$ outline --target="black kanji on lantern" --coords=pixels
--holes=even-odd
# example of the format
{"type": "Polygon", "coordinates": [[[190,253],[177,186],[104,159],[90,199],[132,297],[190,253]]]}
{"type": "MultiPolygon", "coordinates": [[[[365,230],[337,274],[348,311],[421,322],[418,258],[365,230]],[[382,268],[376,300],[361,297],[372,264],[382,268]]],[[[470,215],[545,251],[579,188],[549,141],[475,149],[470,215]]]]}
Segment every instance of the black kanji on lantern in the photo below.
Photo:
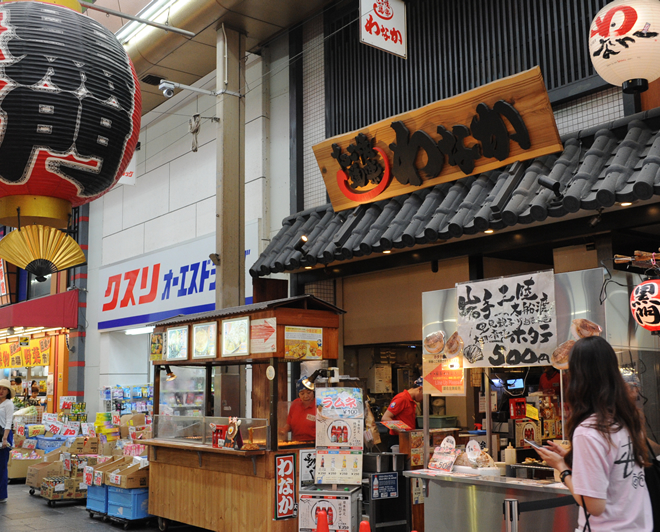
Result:
{"type": "Polygon", "coordinates": [[[376,185],[380,183],[382,179],[384,170],[379,160],[380,154],[372,147],[372,139],[361,133],[355,137],[355,144],[350,144],[347,148],[348,153],[343,153],[341,147],[336,144],[332,144],[332,157],[336,159],[345,173],[349,177],[348,186],[354,190],[372,184],[376,185]]]}
{"type": "Polygon", "coordinates": [[[0,67],[0,111],[3,116],[0,134],[0,182],[18,186],[25,184],[40,170],[56,175],[74,184],[80,198],[89,198],[100,194],[112,186],[116,180],[133,130],[137,105],[139,121],[139,93],[126,52],[113,34],[93,20],[71,10],[53,5],[31,2],[2,4],[0,12],[0,54],[5,57],[0,67]]]}

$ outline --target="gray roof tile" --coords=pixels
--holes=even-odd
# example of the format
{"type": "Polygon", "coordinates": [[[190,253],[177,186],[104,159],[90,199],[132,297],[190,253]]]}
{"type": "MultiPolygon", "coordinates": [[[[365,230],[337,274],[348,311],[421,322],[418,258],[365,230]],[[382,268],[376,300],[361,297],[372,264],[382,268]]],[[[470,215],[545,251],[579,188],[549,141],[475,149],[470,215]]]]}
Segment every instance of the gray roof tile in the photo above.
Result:
{"type": "Polygon", "coordinates": [[[564,150],[560,153],[541,157],[488,172],[412,192],[406,195],[335,213],[330,204],[307,210],[286,218],[281,229],[250,270],[250,274],[255,277],[286,271],[293,271],[303,267],[348,260],[395,248],[401,249],[453,239],[491,229],[495,230],[557,218],[583,210],[595,210],[611,206],[618,202],[650,199],[655,195],[660,195],[660,108],[568,135],[563,138],[564,150]],[[559,183],[559,197],[551,190],[540,185],[539,177],[559,183]],[[310,238],[301,251],[293,249],[303,233],[310,238]]]}

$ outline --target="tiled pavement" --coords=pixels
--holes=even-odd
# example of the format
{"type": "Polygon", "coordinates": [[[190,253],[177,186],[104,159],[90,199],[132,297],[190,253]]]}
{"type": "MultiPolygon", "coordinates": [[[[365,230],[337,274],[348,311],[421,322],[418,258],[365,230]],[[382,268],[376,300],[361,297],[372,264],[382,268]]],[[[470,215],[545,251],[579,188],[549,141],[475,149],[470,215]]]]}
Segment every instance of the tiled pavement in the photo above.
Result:
{"type": "MultiPolygon", "coordinates": [[[[0,503],[0,532],[31,532],[37,530],[51,532],[110,532],[123,530],[122,524],[104,522],[99,518],[90,518],[84,503],[60,502],[54,507],[49,507],[46,500],[29,494],[29,486],[11,483],[9,487],[9,496],[6,503],[0,503]]],[[[131,523],[129,530],[144,531],[158,531],[156,519],[151,523],[146,523],[137,522],[131,523]]],[[[171,523],[168,529],[174,532],[206,532],[202,529],[185,525],[171,523]]]]}

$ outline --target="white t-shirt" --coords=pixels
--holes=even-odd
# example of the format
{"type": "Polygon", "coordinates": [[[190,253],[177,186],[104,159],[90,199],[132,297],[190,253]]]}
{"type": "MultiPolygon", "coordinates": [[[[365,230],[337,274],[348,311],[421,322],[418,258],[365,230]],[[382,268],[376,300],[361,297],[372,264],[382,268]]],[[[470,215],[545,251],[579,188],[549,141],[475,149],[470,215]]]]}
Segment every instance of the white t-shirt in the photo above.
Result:
{"type": "MultiPolygon", "coordinates": [[[[653,519],[650,497],[645,483],[644,470],[635,463],[629,433],[625,428],[611,434],[612,444],[608,442],[605,436],[590,426],[590,418],[581,423],[575,430],[572,441],[573,449],[573,459],[572,478],[575,494],[607,500],[605,511],[599,516],[590,515],[589,520],[592,532],[653,532],[653,519]]],[[[585,520],[584,511],[580,508],[579,517],[579,531],[583,528],[585,520]]]]}
{"type": "MultiPolygon", "coordinates": [[[[13,403],[11,399],[5,399],[0,405],[0,427],[4,429],[11,428],[14,409],[13,403]]],[[[0,434],[0,439],[1,441],[4,434],[0,434]]]]}

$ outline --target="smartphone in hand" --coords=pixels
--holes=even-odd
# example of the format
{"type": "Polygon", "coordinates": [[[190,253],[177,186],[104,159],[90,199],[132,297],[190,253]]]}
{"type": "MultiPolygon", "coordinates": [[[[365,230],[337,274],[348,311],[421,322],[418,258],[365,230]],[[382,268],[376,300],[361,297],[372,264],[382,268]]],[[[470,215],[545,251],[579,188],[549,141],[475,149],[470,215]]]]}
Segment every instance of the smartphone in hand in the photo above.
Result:
{"type": "Polygon", "coordinates": [[[543,447],[536,443],[536,442],[525,439],[524,440],[524,441],[535,449],[540,449],[543,447]]]}

